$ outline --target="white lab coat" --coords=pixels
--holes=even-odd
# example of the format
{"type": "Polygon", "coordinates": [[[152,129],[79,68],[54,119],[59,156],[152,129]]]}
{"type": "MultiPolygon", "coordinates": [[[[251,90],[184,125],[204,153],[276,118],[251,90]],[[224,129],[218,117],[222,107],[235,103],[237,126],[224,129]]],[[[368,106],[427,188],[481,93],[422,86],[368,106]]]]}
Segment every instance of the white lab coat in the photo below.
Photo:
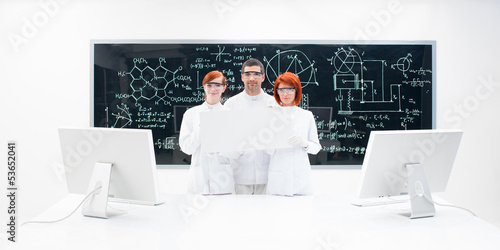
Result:
{"type": "Polygon", "coordinates": [[[317,154],[321,148],[317,133],[317,126],[313,116],[312,112],[293,106],[295,107],[279,107],[285,109],[285,114],[290,115],[293,126],[292,128],[294,135],[298,135],[310,142],[306,151],[301,145],[294,145],[290,148],[284,148],[266,151],[271,155],[267,189],[268,194],[284,195],[288,196],[313,194],[313,190],[311,178],[311,169],[308,154],[317,154]]]}
{"type": "MultiPolygon", "coordinates": [[[[237,153],[236,156],[231,158],[231,164],[234,176],[234,180],[236,184],[248,185],[267,184],[270,156],[263,150],[253,150],[251,151],[246,151],[237,153]]],[[[224,107],[230,110],[264,109],[272,105],[277,105],[274,97],[267,94],[261,89],[261,93],[255,96],[250,96],[244,91],[230,98],[225,102],[224,107]]]]}
{"type": "Polygon", "coordinates": [[[234,181],[229,159],[227,156],[219,153],[211,154],[201,152],[200,129],[200,113],[221,110],[223,109],[222,103],[218,103],[214,105],[210,105],[206,102],[201,105],[190,108],[184,114],[180,131],[179,140],[179,144],[182,151],[187,154],[192,156],[191,161],[190,172],[189,191],[196,194],[217,194],[234,193],[234,181]]]}

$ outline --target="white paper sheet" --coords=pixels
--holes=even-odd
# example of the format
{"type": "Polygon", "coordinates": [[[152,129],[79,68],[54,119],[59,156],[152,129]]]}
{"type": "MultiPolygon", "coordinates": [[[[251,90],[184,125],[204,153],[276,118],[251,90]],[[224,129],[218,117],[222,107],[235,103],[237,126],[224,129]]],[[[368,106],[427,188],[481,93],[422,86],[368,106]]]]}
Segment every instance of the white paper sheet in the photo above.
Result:
{"type": "Polygon", "coordinates": [[[218,152],[225,152],[255,150],[292,147],[286,142],[292,135],[292,129],[290,115],[287,115],[285,110],[280,108],[268,108],[266,109],[244,110],[230,110],[206,112],[200,114],[200,133],[202,149],[203,153],[218,152]]]}

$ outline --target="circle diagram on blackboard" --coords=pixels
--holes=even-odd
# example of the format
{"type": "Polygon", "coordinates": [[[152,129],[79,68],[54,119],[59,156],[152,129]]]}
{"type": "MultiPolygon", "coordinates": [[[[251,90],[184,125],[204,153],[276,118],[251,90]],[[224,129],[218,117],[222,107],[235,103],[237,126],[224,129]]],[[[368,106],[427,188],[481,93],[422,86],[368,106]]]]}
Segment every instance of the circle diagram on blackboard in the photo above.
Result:
{"type": "Polygon", "coordinates": [[[396,64],[392,64],[391,67],[393,69],[397,69],[402,72],[406,79],[407,78],[408,78],[407,72],[410,68],[412,62],[411,57],[413,56],[409,53],[408,52],[407,56],[399,58],[396,64]]]}
{"type": "Polygon", "coordinates": [[[311,62],[307,56],[302,51],[298,50],[293,50],[279,51],[278,49],[276,54],[268,60],[265,56],[263,60],[266,65],[265,68],[265,74],[268,81],[274,86],[275,81],[277,77],[281,74],[285,72],[289,72],[293,73],[298,76],[300,80],[303,88],[311,84],[319,85],[316,79],[317,67],[314,67],[315,62],[313,61],[311,62]]]}
{"type": "Polygon", "coordinates": [[[340,73],[348,73],[352,72],[354,66],[357,64],[361,63],[361,58],[358,52],[350,47],[347,51],[343,48],[339,48],[334,57],[331,61],[331,63],[334,67],[337,72],[340,73]]]}

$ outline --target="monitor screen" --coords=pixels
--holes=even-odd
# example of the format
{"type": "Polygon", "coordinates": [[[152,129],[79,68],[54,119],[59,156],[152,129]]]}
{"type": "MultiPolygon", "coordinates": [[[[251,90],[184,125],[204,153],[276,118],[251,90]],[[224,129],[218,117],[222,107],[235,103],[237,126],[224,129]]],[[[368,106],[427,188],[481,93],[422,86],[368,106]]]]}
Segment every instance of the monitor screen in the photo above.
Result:
{"type": "Polygon", "coordinates": [[[408,193],[408,178],[407,165],[412,164],[421,164],[426,177],[430,192],[443,192],[446,188],[450,173],[452,169],[463,132],[458,130],[406,130],[404,131],[372,131],[368,140],[366,155],[363,162],[361,180],[358,196],[359,199],[404,195],[408,193]]]}
{"type": "Polygon", "coordinates": [[[102,128],[59,128],[60,142],[68,189],[69,193],[88,194],[89,185],[96,163],[111,163],[111,169],[109,179],[109,198],[113,201],[121,201],[141,204],[152,205],[160,203],[159,192],[152,136],[151,130],[145,129],[124,129],[102,128]]]}

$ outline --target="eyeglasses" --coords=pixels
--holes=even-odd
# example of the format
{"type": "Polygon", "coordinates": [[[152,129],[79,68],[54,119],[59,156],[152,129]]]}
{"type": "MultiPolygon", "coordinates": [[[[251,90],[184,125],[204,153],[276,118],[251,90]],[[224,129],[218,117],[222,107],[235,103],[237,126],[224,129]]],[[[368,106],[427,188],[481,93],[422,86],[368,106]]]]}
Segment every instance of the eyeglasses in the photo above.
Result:
{"type": "Polygon", "coordinates": [[[295,88],[277,88],[277,92],[280,94],[287,93],[287,94],[291,94],[295,92],[295,88]]]}
{"type": "Polygon", "coordinates": [[[219,90],[223,89],[224,85],[224,84],[219,83],[207,82],[209,83],[205,83],[204,86],[208,89],[213,88],[217,90],[219,90]]]}
{"type": "Polygon", "coordinates": [[[262,75],[262,73],[258,72],[243,72],[243,77],[248,79],[252,77],[255,78],[260,78],[262,75]]]}

